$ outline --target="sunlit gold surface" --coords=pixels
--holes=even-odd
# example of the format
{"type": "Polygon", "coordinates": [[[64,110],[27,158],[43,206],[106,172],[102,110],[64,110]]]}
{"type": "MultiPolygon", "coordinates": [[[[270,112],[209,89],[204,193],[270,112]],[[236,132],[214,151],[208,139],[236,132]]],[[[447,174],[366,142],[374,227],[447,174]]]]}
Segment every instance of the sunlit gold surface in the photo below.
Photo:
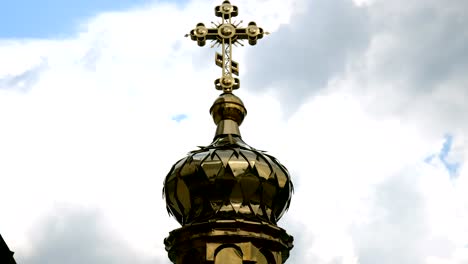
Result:
{"type": "Polygon", "coordinates": [[[208,39],[222,47],[222,53],[215,53],[215,62],[222,70],[222,76],[215,80],[215,88],[224,92],[213,102],[210,113],[217,127],[213,142],[209,145],[189,153],[171,168],[164,182],[163,194],[166,199],[166,207],[169,214],[174,216],[182,227],[171,232],[165,243],[171,262],[178,264],[238,264],[242,263],[273,264],[281,264],[285,262],[293,245],[293,238],[275,224],[289,208],[293,191],[293,185],[287,169],[274,157],[264,152],[251,147],[242,140],[239,128],[248,112],[241,99],[231,92],[240,87],[240,80],[232,75],[239,76],[239,64],[232,60],[232,45],[241,44],[241,40],[247,40],[251,46],[268,33],[251,21],[246,28],[239,27],[239,23],[234,23],[230,20],[238,14],[238,8],[228,1],[224,2],[215,8],[215,15],[223,20],[213,28],[208,28],[201,22],[188,35],[202,47],[208,39]]]}
{"type": "Polygon", "coordinates": [[[168,212],[173,215],[183,225],[202,222],[207,220],[222,219],[248,219],[276,224],[289,206],[293,189],[289,174],[286,168],[278,162],[275,158],[244,143],[240,137],[229,135],[221,135],[210,145],[189,153],[187,157],[176,163],[166,178],[164,191],[166,198],[168,212]]]}
{"type": "Polygon", "coordinates": [[[255,22],[250,22],[247,28],[239,27],[240,23],[234,25],[231,18],[238,15],[238,8],[230,3],[229,1],[224,1],[223,4],[215,8],[215,16],[222,18],[221,24],[217,24],[215,28],[206,28],[203,23],[198,23],[196,28],[190,32],[187,36],[190,36],[192,40],[197,41],[199,46],[203,46],[206,44],[206,40],[211,40],[215,45],[222,46],[222,53],[220,57],[217,57],[215,61],[218,66],[222,68],[222,76],[215,81],[215,88],[224,92],[229,93],[241,86],[238,78],[233,78],[232,74],[239,75],[238,64],[232,60],[232,45],[241,44],[241,40],[248,40],[249,45],[255,45],[258,39],[260,39],[268,32],[264,32],[262,28],[258,27],[255,22]],[[234,81],[230,82],[224,82],[229,77],[234,81]]]}
{"type": "Polygon", "coordinates": [[[233,37],[235,35],[236,31],[235,27],[233,25],[229,24],[222,24],[218,29],[218,34],[225,39],[229,39],[233,37]]]}
{"type": "Polygon", "coordinates": [[[287,234],[285,230],[271,224],[242,220],[219,220],[210,222],[190,225],[182,227],[171,232],[169,237],[164,242],[170,258],[173,263],[180,264],[211,264],[215,263],[228,264],[246,263],[267,264],[280,264],[285,262],[289,256],[289,252],[293,247],[293,237],[287,234]],[[239,256],[242,262],[239,262],[239,256]]]}
{"type": "Polygon", "coordinates": [[[215,124],[218,124],[221,120],[226,119],[234,120],[238,125],[241,125],[247,113],[247,111],[243,103],[240,98],[231,93],[224,93],[217,98],[210,109],[210,113],[212,116],[215,124]]]}

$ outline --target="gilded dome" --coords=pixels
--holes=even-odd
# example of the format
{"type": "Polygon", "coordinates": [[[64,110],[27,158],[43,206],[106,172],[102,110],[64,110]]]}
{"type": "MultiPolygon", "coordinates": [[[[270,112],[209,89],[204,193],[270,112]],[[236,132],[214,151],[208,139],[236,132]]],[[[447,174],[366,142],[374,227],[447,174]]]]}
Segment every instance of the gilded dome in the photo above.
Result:
{"type": "Polygon", "coordinates": [[[165,180],[164,194],[165,194],[168,212],[174,216],[180,224],[184,225],[212,220],[233,219],[248,219],[276,224],[288,207],[290,202],[293,188],[287,169],[273,157],[262,151],[257,150],[244,143],[240,137],[227,135],[218,138],[210,145],[189,153],[186,157],[178,161],[171,169],[165,180]]]}
{"type": "Polygon", "coordinates": [[[287,169],[274,157],[251,147],[242,140],[238,128],[246,113],[243,103],[236,95],[224,93],[216,100],[210,110],[214,120],[218,127],[214,141],[210,145],[191,152],[172,167],[164,182],[164,192],[168,212],[173,215],[181,225],[204,222],[210,220],[246,219],[276,224],[289,206],[293,189],[292,183],[287,169]]]}

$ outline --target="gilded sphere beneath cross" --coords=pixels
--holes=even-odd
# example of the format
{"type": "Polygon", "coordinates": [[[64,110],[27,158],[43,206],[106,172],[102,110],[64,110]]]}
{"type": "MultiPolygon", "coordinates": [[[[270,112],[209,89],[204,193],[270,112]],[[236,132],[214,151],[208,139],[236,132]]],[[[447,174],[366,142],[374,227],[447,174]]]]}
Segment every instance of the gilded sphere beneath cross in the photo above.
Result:
{"type": "Polygon", "coordinates": [[[232,77],[226,76],[222,78],[222,82],[223,86],[225,86],[229,87],[233,85],[234,83],[234,81],[232,77]]]}

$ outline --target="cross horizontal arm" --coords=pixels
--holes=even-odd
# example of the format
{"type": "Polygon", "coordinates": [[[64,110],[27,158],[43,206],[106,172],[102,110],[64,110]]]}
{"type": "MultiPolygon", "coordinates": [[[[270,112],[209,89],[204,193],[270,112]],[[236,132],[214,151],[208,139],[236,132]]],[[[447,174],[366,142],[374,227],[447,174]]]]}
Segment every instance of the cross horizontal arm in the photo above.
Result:
{"type": "Polygon", "coordinates": [[[240,40],[248,40],[250,45],[255,45],[258,39],[262,39],[264,34],[268,34],[261,28],[256,26],[255,22],[250,22],[247,28],[238,28],[234,25],[230,24],[222,24],[216,28],[206,28],[203,23],[198,23],[195,29],[190,31],[190,36],[192,40],[197,41],[199,46],[203,46],[206,44],[206,40],[215,40],[219,43],[222,43],[223,39],[231,39],[233,44],[240,40]]]}

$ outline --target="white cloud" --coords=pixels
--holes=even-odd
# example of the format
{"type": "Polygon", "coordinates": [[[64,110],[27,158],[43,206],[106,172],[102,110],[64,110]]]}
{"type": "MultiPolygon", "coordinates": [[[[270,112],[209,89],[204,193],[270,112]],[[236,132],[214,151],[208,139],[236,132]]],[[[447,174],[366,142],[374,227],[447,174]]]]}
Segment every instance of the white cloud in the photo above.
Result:
{"type": "MultiPolygon", "coordinates": [[[[405,9],[395,3],[372,1],[355,6],[351,0],[321,1],[239,1],[240,19],[253,20],[273,34],[260,41],[257,47],[235,50],[235,60],[241,63],[241,75],[247,80],[237,94],[243,99],[249,113],[241,129],[245,141],[257,148],[267,150],[287,166],[292,174],[296,189],[290,210],[279,224],[297,239],[289,262],[294,263],[467,263],[468,210],[467,129],[465,124],[466,78],[463,74],[466,42],[463,28],[449,28],[465,18],[456,9],[462,2],[450,1],[442,7],[436,0],[427,4],[437,19],[418,33],[420,21],[432,22],[422,12],[421,1],[415,1],[405,9]],[[446,159],[461,164],[456,178],[451,177],[437,156],[442,147],[446,132],[454,137],[453,147],[446,159]],[[441,56],[430,52],[458,31],[460,35],[441,56]],[[297,58],[308,56],[301,73],[296,70],[297,58]],[[428,164],[424,160],[435,153],[436,158],[428,164]],[[296,55],[276,60],[280,54],[296,55]],[[282,74],[274,71],[280,61],[282,74]],[[421,41],[426,45],[419,51],[421,41]]],[[[212,10],[217,1],[191,1],[182,7],[160,3],[124,12],[106,13],[84,22],[74,38],[52,40],[9,40],[0,42],[0,83],[7,88],[0,88],[0,175],[4,189],[0,194],[1,232],[22,263],[37,263],[45,254],[54,255],[49,248],[39,246],[47,225],[59,241],[107,238],[117,241],[114,249],[141,256],[141,264],[148,260],[168,263],[162,240],[177,225],[166,213],[161,193],[163,179],[173,163],[198,145],[209,144],[215,129],[207,111],[217,94],[211,84],[220,72],[212,62],[214,50],[200,47],[183,37],[197,22],[207,23],[215,18],[212,10]],[[69,223],[79,229],[86,225],[97,232],[80,235],[60,231],[59,226],[69,223]],[[33,72],[26,90],[17,89],[16,81],[33,72]],[[186,119],[176,122],[172,117],[186,114],[186,119]]]]}

